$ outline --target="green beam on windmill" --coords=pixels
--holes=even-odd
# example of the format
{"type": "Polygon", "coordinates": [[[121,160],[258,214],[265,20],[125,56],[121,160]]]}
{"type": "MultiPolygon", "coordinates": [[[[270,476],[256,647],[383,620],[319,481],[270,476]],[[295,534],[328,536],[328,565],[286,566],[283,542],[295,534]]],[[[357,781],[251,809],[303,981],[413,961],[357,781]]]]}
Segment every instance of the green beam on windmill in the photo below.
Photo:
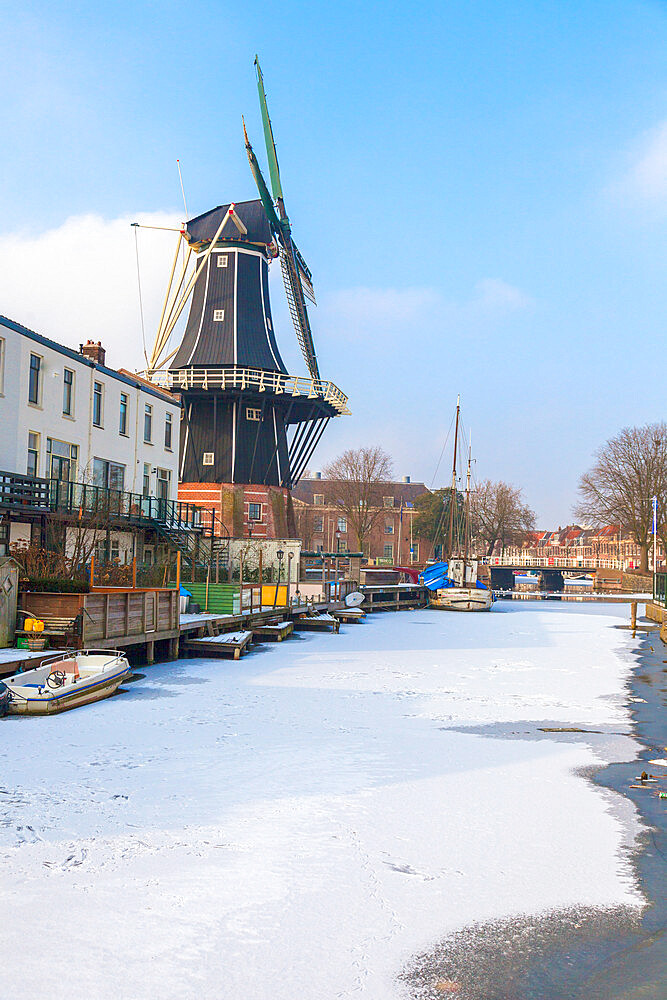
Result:
{"type": "Polygon", "coordinates": [[[277,154],[267,104],[262,72],[256,54],[254,62],[256,68],[259,97],[269,168],[269,173],[274,200],[279,203],[282,209],[283,195],[280,178],[277,154]]]}

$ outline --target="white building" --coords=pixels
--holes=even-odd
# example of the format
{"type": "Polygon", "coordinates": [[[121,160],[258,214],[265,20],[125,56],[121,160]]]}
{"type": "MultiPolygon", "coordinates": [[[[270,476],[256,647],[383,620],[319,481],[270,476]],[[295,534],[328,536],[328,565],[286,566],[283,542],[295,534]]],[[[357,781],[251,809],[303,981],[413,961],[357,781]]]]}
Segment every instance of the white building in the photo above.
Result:
{"type": "MultiPolygon", "coordinates": [[[[82,482],[150,497],[177,499],[180,403],[174,396],[155,387],[128,372],[105,367],[105,350],[89,340],[78,353],[0,316],[0,476],[16,474],[66,482],[82,482]]],[[[26,536],[14,524],[10,542],[26,536]]]]}

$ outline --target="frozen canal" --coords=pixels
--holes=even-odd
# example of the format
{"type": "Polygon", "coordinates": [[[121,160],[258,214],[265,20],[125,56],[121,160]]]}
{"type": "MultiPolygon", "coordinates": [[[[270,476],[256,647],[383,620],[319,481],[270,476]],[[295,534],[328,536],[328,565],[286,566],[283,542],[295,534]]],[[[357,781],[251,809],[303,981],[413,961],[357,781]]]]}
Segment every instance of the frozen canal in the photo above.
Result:
{"type": "Polygon", "coordinates": [[[310,634],[256,651],[239,662],[191,660],[141,669],[143,676],[116,698],[53,718],[0,720],[2,997],[103,1000],[314,999],[364,996],[364,1000],[390,1000],[406,995],[397,978],[413,954],[472,921],[575,905],[642,904],[626,858],[638,828],[633,807],[622,797],[592,785],[580,773],[586,767],[633,756],[624,688],[636,646],[629,633],[612,627],[628,618],[628,606],[500,603],[486,616],[423,611],[378,615],[333,635],[310,634]],[[574,727],[599,731],[564,736],[540,733],[538,727],[574,727]]]}

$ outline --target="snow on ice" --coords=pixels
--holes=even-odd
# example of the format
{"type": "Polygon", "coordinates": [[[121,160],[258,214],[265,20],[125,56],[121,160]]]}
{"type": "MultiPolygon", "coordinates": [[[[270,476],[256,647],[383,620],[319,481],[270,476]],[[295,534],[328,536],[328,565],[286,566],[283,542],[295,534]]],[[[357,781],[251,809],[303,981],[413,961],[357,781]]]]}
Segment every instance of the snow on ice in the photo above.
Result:
{"type": "Polygon", "coordinates": [[[639,826],[631,803],[586,781],[581,769],[636,754],[628,729],[625,686],[636,646],[629,633],[613,628],[628,616],[624,607],[521,603],[500,604],[488,615],[460,615],[425,610],[373,616],[334,635],[309,634],[258,650],[240,661],[187,660],[150,667],[117,698],[52,718],[2,720],[0,727],[3,930],[2,996],[108,1000],[239,998],[284,1000],[363,996],[368,1000],[404,997],[396,977],[410,956],[468,922],[579,904],[601,906],[643,903],[626,858],[639,826]],[[547,725],[601,730],[606,735],[546,736],[537,729],[547,725]]]}

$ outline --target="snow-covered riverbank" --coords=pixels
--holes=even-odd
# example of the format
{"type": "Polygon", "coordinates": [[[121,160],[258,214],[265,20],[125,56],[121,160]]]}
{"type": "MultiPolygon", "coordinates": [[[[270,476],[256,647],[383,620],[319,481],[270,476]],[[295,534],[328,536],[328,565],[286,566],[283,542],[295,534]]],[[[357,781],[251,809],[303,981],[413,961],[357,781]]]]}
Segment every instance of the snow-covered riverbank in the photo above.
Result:
{"type": "Polygon", "coordinates": [[[261,650],[239,662],[190,660],[150,668],[118,698],[50,719],[10,719],[0,723],[0,766],[3,922],[3,996],[137,1000],[239,997],[272,1000],[362,996],[382,1000],[403,996],[396,977],[412,954],[469,922],[574,905],[641,904],[625,857],[637,828],[630,802],[585,781],[580,769],[634,755],[627,722],[624,688],[635,645],[629,633],[612,627],[627,618],[627,607],[549,606],[522,603],[498,605],[488,616],[422,611],[376,616],[335,636],[312,634],[261,650]],[[595,729],[596,734],[547,735],[539,727],[595,729]]]}

